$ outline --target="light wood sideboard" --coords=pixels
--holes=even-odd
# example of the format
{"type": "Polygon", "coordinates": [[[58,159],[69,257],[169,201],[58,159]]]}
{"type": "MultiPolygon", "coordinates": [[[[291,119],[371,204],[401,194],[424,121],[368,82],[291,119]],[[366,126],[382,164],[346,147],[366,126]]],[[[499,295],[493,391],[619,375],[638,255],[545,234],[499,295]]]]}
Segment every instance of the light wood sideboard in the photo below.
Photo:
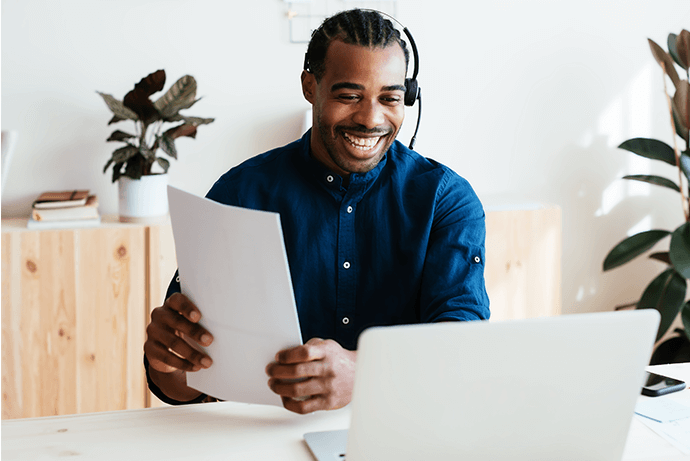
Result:
{"type": "MultiPolygon", "coordinates": [[[[146,388],[142,359],[145,331],[151,309],[161,304],[169,281],[176,268],[174,244],[170,223],[154,225],[119,223],[116,217],[105,216],[99,228],[31,231],[26,229],[26,219],[2,220],[2,419],[7,419],[139,408],[162,405],[146,388]]],[[[487,212],[486,279],[492,310],[492,321],[560,314],[560,254],[561,248],[560,208],[542,207],[528,210],[495,210],[487,212]]]]}
{"type": "Polygon", "coordinates": [[[174,247],[169,224],[151,226],[120,223],[113,217],[104,217],[102,226],[95,228],[30,231],[25,228],[26,220],[2,220],[2,419],[79,413],[147,407],[152,399],[146,388],[142,359],[145,331],[150,309],[163,299],[165,288],[175,269],[174,247]]]}

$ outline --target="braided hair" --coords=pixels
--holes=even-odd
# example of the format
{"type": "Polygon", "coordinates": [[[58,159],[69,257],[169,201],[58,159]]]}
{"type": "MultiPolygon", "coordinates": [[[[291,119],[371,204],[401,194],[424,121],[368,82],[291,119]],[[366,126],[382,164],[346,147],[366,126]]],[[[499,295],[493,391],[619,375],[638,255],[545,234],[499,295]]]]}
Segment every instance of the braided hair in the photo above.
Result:
{"type": "Polygon", "coordinates": [[[325,20],[318,29],[313,32],[310,40],[305,58],[304,69],[313,74],[318,82],[325,74],[325,60],[328,47],[333,40],[340,40],[346,43],[363,46],[384,48],[393,43],[398,43],[401,47],[405,56],[406,68],[409,62],[409,52],[405,42],[402,38],[400,32],[395,28],[390,20],[386,19],[378,12],[369,10],[354,9],[341,12],[325,20]]]}

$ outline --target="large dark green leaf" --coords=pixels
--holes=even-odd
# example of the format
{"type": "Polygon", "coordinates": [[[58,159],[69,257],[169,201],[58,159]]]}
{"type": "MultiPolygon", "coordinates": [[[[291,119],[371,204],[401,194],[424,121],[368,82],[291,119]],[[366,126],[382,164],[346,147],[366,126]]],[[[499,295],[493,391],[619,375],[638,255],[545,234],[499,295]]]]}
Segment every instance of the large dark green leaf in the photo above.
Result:
{"type": "Polygon", "coordinates": [[[690,151],[686,151],[686,152],[681,153],[680,160],[681,165],[681,169],[686,177],[690,180],[690,155],[688,155],[690,151]]]}
{"type": "Polygon", "coordinates": [[[659,329],[657,336],[657,341],[667,331],[677,315],[685,299],[686,287],[686,280],[672,268],[663,272],[652,281],[645,290],[637,306],[638,309],[653,308],[659,311],[661,318],[659,329]]]}
{"type": "Polygon", "coordinates": [[[673,118],[676,134],[680,137],[687,142],[688,140],[688,134],[689,132],[688,127],[683,126],[681,119],[678,113],[678,110],[672,100],[673,118]]]}
{"type": "Polygon", "coordinates": [[[664,142],[655,139],[645,138],[633,138],[622,143],[618,147],[647,158],[663,161],[671,165],[676,166],[675,154],[673,148],[664,142]]]}
{"type": "Polygon", "coordinates": [[[134,138],[135,136],[131,134],[119,130],[115,130],[110,136],[107,140],[108,142],[113,141],[125,141],[128,139],[134,138]]]}
{"type": "Polygon", "coordinates": [[[673,83],[676,87],[679,80],[677,72],[674,65],[673,60],[669,54],[664,51],[661,47],[652,40],[648,39],[649,44],[653,55],[656,60],[662,67],[669,76],[673,83]]]}
{"type": "Polygon", "coordinates": [[[165,153],[173,158],[177,159],[177,153],[175,145],[174,140],[165,134],[159,136],[160,146],[165,153]]]}
{"type": "Polygon", "coordinates": [[[671,261],[676,271],[686,278],[690,278],[690,223],[686,222],[677,228],[673,233],[671,240],[669,252],[671,261]]]}
{"type": "Polygon", "coordinates": [[[651,230],[636,234],[625,239],[617,244],[607,255],[603,264],[603,270],[606,271],[612,269],[628,262],[654,246],[661,239],[670,234],[670,231],[660,230],[651,230]]]}
{"type": "Polygon", "coordinates": [[[164,119],[168,119],[176,114],[181,110],[192,106],[195,102],[197,85],[195,79],[189,75],[185,75],[176,81],[166,93],[155,102],[155,107],[164,119]]]}
{"type": "Polygon", "coordinates": [[[117,181],[122,175],[121,170],[124,163],[118,163],[113,166],[112,177],[112,181],[113,183],[117,181]]]}
{"type": "Polygon", "coordinates": [[[158,163],[167,174],[168,168],[169,170],[170,162],[166,159],[161,157],[157,157],[156,160],[158,163]]]}
{"type": "Polygon", "coordinates": [[[690,302],[686,302],[683,306],[681,310],[681,318],[685,331],[685,333],[689,340],[690,340],[690,302]]]}
{"type": "MultiPolygon", "coordinates": [[[[123,120],[130,119],[135,121],[139,119],[138,115],[133,111],[124,105],[123,102],[116,99],[110,95],[105,93],[97,92],[104,100],[109,108],[118,119],[123,120]]],[[[114,123],[112,119],[109,123],[114,123]]]]}
{"type": "Polygon", "coordinates": [[[683,65],[678,56],[677,47],[677,34],[670,33],[667,39],[667,43],[669,54],[677,64],[683,67],[683,65]]]}
{"type": "Polygon", "coordinates": [[[680,193],[680,187],[674,182],[666,178],[661,177],[653,175],[627,175],[622,178],[625,179],[640,181],[672,189],[680,193]]]}
{"type": "Polygon", "coordinates": [[[690,127],[690,85],[687,80],[681,80],[678,84],[676,91],[673,98],[673,106],[674,112],[676,112],[680,122],[685,127],[690,127]]]}
{"type": "Polygon", "coordinates": [[[164,70],[159,70],[141,79],[135,86],[133,90],[126,94],[123,100],[124,105],[136,113],[145,124],[149,124],[161,118],[160,114],[149,98],[152,94],[162,90],[164,86],[166,78],[164,70]]]}
{"type": "Polygon", "coordinates": [[[686,71],[690,65],[690,31],[683,29],[676,39],[676,50],[678,58],[679,63],[686,71]]]}
{"type": "Polygon", "coordinates": [[[128,144],[114,151],[112,155],[112,160],[116,163],[122,163],[127,161],[133,156],[138,153],[139,149],[135,146],[130,144],[128,144]]]}
{"type": "Polygon", "coordinates": [[[171,117],[165,120],[172,122],[177,121],[183,121],[187,124],[190,124],[195,126],[202,125],[211,123],[216,119],[212,118],[206,118],[187,116],[183,116],[179,114],[175,114],[177,115],[171,117]]]}

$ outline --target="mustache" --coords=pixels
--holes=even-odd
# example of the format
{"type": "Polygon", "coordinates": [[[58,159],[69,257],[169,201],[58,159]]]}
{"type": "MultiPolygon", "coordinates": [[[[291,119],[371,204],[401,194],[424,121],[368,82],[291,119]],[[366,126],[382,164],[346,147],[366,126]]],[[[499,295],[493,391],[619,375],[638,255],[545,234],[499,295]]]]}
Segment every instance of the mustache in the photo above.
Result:
{"type": "Polygon", "coordinates": [[[362,126],[353,126],[351,127],[338,127],[338,131],[346,131],[363,135],[368,135],[383,136],[391,134],[394,130],[383,128],[378,128],[368,129],[362,126]]]}

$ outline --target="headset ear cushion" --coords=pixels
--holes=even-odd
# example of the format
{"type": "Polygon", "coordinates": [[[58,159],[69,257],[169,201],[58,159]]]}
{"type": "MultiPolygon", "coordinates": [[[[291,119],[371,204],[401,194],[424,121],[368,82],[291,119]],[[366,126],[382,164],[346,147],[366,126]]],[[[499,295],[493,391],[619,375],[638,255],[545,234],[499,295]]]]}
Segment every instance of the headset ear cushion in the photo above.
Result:
{"type": "Polygon", "coordinates": [[[418,97],[419,91],[417,80],[408,77],[405,81],[405,87],[406,89],[404,98],[404,102],[406,106],[413,106],[418,97]]]}

